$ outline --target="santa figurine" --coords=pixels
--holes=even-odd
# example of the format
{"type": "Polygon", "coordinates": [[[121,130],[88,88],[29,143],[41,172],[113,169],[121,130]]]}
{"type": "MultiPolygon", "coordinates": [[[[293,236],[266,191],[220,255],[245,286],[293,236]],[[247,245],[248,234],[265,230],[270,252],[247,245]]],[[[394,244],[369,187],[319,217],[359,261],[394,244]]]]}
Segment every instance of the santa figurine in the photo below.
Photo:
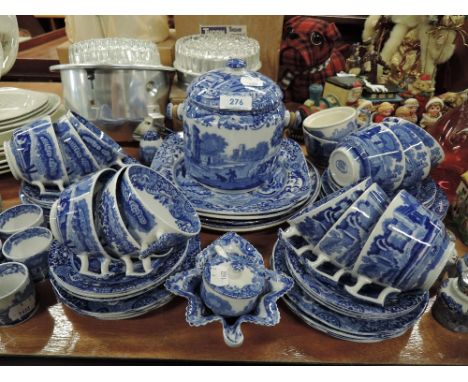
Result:
{"type": "Polygon", "coordinates": [[[418,112],[420,105],[417,99],[415,98],[409,98],[404,101],[403,106],[407,107],[410,110],[411,114],[411,122],[417,123],[418,119],[418,112]]]}
{"type": "Polygon", "coordinates": [[[433,126],[442,116],[442,111],[444,106],[444,102],[439,97],[432,97],[427,103],[425,107],[426,113],[423,113],[422,118],[420,122],[420,126],[427,129],[433,126]]]}
{"type": "Polygon", "coordinates": [[[377,111],[375,116],[374,117],[373,122],[378,123],[382,122],[385,118],[389,117],[393,114],[394,110],[394,106],[391,103],[387,102],[383,102],[377,107],[377,111]]]}

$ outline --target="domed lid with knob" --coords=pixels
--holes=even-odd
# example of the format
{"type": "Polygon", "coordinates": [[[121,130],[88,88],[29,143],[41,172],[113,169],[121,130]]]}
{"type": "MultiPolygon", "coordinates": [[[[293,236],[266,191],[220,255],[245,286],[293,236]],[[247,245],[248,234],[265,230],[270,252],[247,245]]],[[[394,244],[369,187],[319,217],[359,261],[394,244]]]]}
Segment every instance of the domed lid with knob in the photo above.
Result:
{"type": "Polygon", "coordinates": [[[204,74],[191,84],[187,92],[187,99],[192,102],[206,108],[222,111],[248,112],[253,114],[273,110],[282,102],[283,95],[281,90],[277,84],[269,78],[257,72],[251,72],[246,70],[246,64],[244,60],[234,58],[227,60],[226,68],[219,70],[214,70],[204,74]]]}

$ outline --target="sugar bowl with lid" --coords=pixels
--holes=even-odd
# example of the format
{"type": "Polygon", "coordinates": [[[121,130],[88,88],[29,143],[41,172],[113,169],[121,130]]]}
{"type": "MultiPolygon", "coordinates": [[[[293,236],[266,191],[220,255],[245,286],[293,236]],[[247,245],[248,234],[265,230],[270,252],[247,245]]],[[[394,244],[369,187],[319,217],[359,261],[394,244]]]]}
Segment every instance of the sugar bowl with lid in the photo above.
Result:
{"type": "Polygon", "coordinates": [[[225,190],[236,190],[253,188],[263,183],[268,177],[275,165],[284,127],[289,121],[289,115],[282,101],[282,91],[276,83],[260,73],[247,71],[245,61],[238,59],[229,59],[224,70],[213,70],[201,76],[191,84],[187,92],[187,99],[177,109],[178,118],[183,119],[185,146],[185,165],[190,174],[199,181],[209,186],[225,190]]]}

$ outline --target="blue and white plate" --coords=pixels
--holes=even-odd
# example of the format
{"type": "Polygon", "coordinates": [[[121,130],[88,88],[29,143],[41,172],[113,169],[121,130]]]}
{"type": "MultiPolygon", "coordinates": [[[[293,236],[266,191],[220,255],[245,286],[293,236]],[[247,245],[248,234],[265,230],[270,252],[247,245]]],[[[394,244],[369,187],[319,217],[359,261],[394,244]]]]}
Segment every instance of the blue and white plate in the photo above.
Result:
{"type": "Polygon", "coordinates": [[[316,272],[310,267],[306,269],[299,257],[283,240],[279,239],[275,247],[275,255],[280,257],[282,252],[286,258],[286,262],[291,273],[301,288],[310,296],[328,308],[339,313],[349,316],[360,318],[364,316],[374,319],[386,319],[395,318],[407,314],[417,308],[427,297],[427,292],[423,293],[419,292],[408,292],[399,294],[396,300],[384,306],[377,305],[366,301],[359,300],[346,292],[344,283],[335,282],[327,278],[316,272]]]}
{"type": "MultiPolygon", "coordinates": [[[[395,335],[403,332],[411,326],[421,315],[424,311],[428,303],[429,296],[423,300],[417,308],[402,316],[392,319],[370,319],[367,317],[351,317],[336,312],[324,306],[306,294],[299,286],[295,285],[286,295],[290,302],[300,309],[301,312],[310,318],[318,321],[336,330],[361,337],[373,337],[377,340],[381,340],[394,337],[395,335]]],[[[290,275],[283,252],[274,250],[272,258],[270,262],[275,271],[290,275]]]]}
{"type": "MultiPolygon", "coordinates": [[[[104,278],[97,278],[84,275],[79,272],[80,266],[80,261],[68,248],[57,242],[52,243],[49,253],[50,276],[54,278],[58,285],[69,293],[78,297],[84,297],[88,300],[101,300],[105,299],[116,300],[126,297],[134,296],[149,288],[153,288],[161,284],[182,263],[187,255],[200,252],[200,241],[198,236],[189,240],[188,245],[174,251],[168,256],[152,259],[152,271],[144,276],[126,276],[124,263],[119,260],[112,260],[108,270],[113,274],[104,278]]],[[[100,265],[96,259],[90,259],[90,268],[95,268],[99,269],[100,265]]]]}
{"type": "Polygon", "coordinates": [[[406,328],[400,332],[394,332],[391,336],[384,338],[373,336],[361,336],[353,335],[343,331],[338,330],[325,324],[321,321],[316,320],[304,313],[287,297],[283,297],[283,300],[292,312],[305,322],[309,326],[330,336],[338,339],[343,340],[359,343],[372,343],[379,342],[385,339],[388,339],[398,337],[404,334],[407,329],[406,328]]]}
{"type": "Polygon", "coordinates": [[[250,191],[234,192],[223,192],[203,185],[192,178],[186,171],[184,164],[184,141],[178,134],[170,135],[157,151],[150,167],[159,172],[181,189],[200,214],[210,214],[217,217],[242,215],[247,217],[258,216],[263,217],[292,208],[315,192],[319,193],[320,187],[319,176],[314,176],[309,173],[306,161],[299,145],[292,140],[284,139],[280,145],[279,153],[277,173],[272,175],[271,181],[250,191]]]}
{"type": "Polygon", "coordinates": [[[280,313],[276,303],[279,298],[292,288],[293,284],[292,279],[288,277],[269,270],[266,273],[266,287],[256,307],[252,312],[238,317],[234,319],[227,320],[225,317],[213,314],[205,305],[200,296],[200,287],[202,280],[201,270],[196,268],[191,270],[178,273],[171,277],[166,281],[165,286],[171,292],[187,299],[188,303],[186,310],[186,320],[192,326],[201,326],[218,321],[222,323],[224,340],[228,346],[235,347],[242,345],[244,340],[244,336],[241,330],[241,324],[245,322],[260,325],[269,326],[273,326],[279,323],[280,317],[280,313]]]}

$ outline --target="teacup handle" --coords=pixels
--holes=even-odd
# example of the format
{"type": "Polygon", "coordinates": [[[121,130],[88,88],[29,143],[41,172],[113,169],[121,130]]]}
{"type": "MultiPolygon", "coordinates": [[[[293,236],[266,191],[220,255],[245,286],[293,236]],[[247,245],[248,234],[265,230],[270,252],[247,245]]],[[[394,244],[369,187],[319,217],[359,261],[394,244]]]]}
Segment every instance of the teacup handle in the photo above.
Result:
{"type": "Polygon", "coordinates": [[[98,278],[102,277],[103,278],[113,274],[113,273],[109,271],[109,267],[111,262],[110,256],[104,256],[104,260],[100,262],[101,268],[100,273],[89,271],[89,259],[88,254],[80,254],[76,256],[80,259],[80,268],[79,273],[81,274],[98,278]]]}
{"type": "Polygon", "coordinates": [[[363,286],[370,284],[376,284],[375,282],[364,276],[360,275],[356,277],[358,279],[355,285],[351,286],[345,285],[345,290],[353,296],[361,300],[368,301],[383,306],[388,295],[392,293],[401,293],[402,291],[398,289],[393,287],[387,286],[380,292],[377,298],[375,298],[361,294],[359,292],[363,286]]]}

